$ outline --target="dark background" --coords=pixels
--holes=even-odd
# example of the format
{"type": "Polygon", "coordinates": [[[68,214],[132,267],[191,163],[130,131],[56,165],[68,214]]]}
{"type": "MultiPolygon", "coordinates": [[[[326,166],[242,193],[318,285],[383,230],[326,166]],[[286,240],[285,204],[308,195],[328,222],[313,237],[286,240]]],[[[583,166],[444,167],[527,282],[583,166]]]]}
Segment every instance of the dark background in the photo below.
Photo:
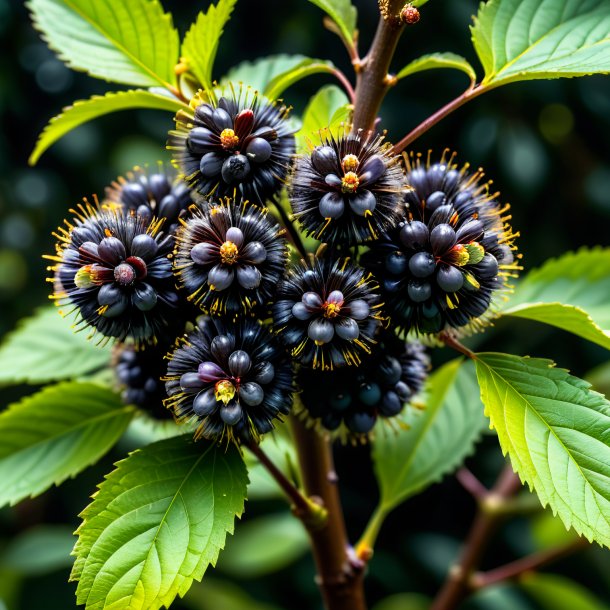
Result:
{"type": "MultiPolygon", "coordinates": [[[[162,146],[172,121],[169,115],[152,111],[135,111],[113,114],[79,128],[48,150],[34,169],[26,161],[45,122],[74,100],[121,88],[66,69],[32,28],[22,2],[0,0],[0,336],[47,299],[46,266],[40,255],[53,249],[52,231],[81,197],[102,192],[105,185],[129,168],[166,157],[162,146]]],[[[453,114],[416,143],[419,150],[453,148],[474,166],[482,165],[513,208],[513,227],[522,234],[519,243],[526,269],[582,245],[608,244],[608,223],[610,219],[610,85],[606,76],[580,79],[517,84],[489,93],[453,114]]],[[[121,445],[99,465],[36,500],[0,512],[0,610],[66,609],[74,607],[73,585],[67,584],[69,533],[78,523],[76,516],[113,462],[125,453],[121,445]],[[47,563],[35,569],[14,561],[15,548],[27,556],[30,542],[47,563]],[[31,540],[23,535],[40,521],[54,525],[50,530],[35,530],[31,540]],[[13,550],[12,563],[2,558],[3,549],[13,550]]],[[[473,502],[454,480],[449,478],[396,511],[383,529],[378,550],[369,570],[368,587],[372,604],[389,595],[410,591],[433,594],[472,518],[473,502]]],[[[339,39],[321,27],[322,12],[304,0],[241,0],[222,39],[215,74],[218,78],[238,62],[278,52],[331,59],[348,72],[350,67],[339,39]]],[[[285,569],[262,576],[220,569],[175,608],[227,610],[319,609],[312,562],[306,554],[285,569]]],[[[422,9],[422,22],[405,33],[396,56],[394,70],[428,51],[452,51],[464,55],[481,71],[470,43],[468,28],[478,0],[433,0],[422,9]]],[[[489,346],[509,353],[551,357],[580,377],[606,359],[604,351],[562,332],[511,321],[509,330],[503,322],[485,338],[489,346]]],[[[382,125],[395,142],[427,116],[462,91],[466,84],[463,74],[439,70],[404,80],[390,93],[382,110],[382,125]]],[[[338,463],[352,538],[357,538],[375,504],[376,490],[366,448],[338,450],[338,463]]],[[[556,532],[543,516],[517,519],[502,529],[484,566],[491,567],[539,547],[542,530],[555,539],[563,538],[560,524],[556,532]]],[[[592,548],[557,565],[556,571],[577,580],[610,605],[609,554],[592,548]]],[[[489,610],[546,608],[515,586],[489,592],[468,606],[489,610]]],[[[487,436],[468,465],[489,484],[503,463],[495,438],[487,436]]],[[[333,81],[319,75],[290,88],[283,96],[299,114],[318,87],[333,81]]],[[[208,0],[200,4],[165,0],[182,34],[208,0]]],[[[376,2],[359,0],[362,54],[369,44],[376,22],[376,2]]],[[[249,502],[245,522],[270,511],[286,511],[282,501],[249,502]]],[[[248,550],[254,557],[283,534],[270,530],[269,537],[248,550]]],[[[403,597],[378,610],[411,610],[410,601],[403,597]]],[[[31,390],[21,389],[3,393],[2,407],[18,392],[31,390]]]]}

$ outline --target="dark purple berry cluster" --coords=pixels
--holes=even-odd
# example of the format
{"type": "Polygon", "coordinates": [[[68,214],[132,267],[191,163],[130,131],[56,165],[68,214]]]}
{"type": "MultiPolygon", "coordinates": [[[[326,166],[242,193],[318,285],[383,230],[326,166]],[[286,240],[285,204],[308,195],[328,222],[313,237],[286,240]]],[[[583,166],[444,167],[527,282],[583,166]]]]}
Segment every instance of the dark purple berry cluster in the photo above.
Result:
{"type": "Polygon", "coordinates": [[[210,101],[207,95],[199,94],[191,100],[190,111],[180,111],[176,118],[176,130],[170,132],[168,147],[173,153],[176,163],[191,188],[205,198],[212,196],[220,198],[239,193],[244,199],[261,203],[278,192],[286,175],[295,147],[294,129],[287,120],[288,109],[266,99],[251,89],[240,87],[236,90],[231,87],[215,101],[210,101]]]}

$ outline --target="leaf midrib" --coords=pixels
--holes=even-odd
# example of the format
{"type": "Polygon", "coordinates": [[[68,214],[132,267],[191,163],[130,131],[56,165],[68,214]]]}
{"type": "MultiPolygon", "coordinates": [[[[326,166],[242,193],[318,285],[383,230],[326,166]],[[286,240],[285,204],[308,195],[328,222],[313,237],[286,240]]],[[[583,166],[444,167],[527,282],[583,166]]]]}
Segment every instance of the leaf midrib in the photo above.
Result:
{"type": "MultiPolygon", "coordinates": [[[[120,599],[129,599],[130,604],[137,585],[141,580],[142,573],[148,561],[153,548],[155,547],[157,539],[162,528],[177,499],[181,494],[182,489],[191,476],[193,472],[199,464],[214,447],[214,445],[210,445],[197,459],[183,478],[177,490],[172,494],[172,498],[157,527],[155,535],[149,545],[149,548],[144,559],[141,563],[139,574],[133,588],[133,592],[126,598],[120,599]]],[[[96,582],[102,571],[100,568],[89,589],[86,603],[88,604],[96,582]]],[[[211,466],[211,470],[212,474],[211,479],[213,483],[216,457],[216,452],[214,452],[214,460],[211,466]]],[[[106,602],[114,587],[112,587],[106,593],[103,601],[106,602]]],[[[186,512],[187,521],[189,526],[190,533],[190,524],[188,512],[186,512]]],[[[160,588],[155,594],[155,600],[159,597],[160,588]]],[[[214,495],[212,492],[212,502],[214,502],[214,495]]],[[[213,506],[211,512],[213,515],[213,506]]]]}
{"type": "MultiPolygon", "coordinates": [[[[494,377],[497,377],[505,383],[516,395],[520,397],[523,401],[546,428],[564,450],[574,464],[591,491],[597,508],[599,513],[607,524],[610,525],[610,519],[607,518],[598,503],[598,496],[599,494],[586,476],[578,463],[574,458],[571,452],[558,436],[553,429],[524,395],[520,392],[505,378],[483,360],[477,357],[477,361],[482,363],[490,372],[497,391],[498,387],[494,377]]],[[[587,528],[594,529],[594,526],[588,524],[579,516],[573,511],[571,505],[561,496],[559,496],[564,504],[569,508],[570,514],[587,528]]],[[[512,446],[515,447],[514,443],[510,437],[506,420],[506,411],[503,407],[502,412],[506,431],[512,446]]],[[[529,446],[529,443],[525,442],[530,462],[533,463],[529,446]]],[[[536,478],[541,481],[541,479],[536,472],[536,478]]],[[[525,422],[522,427],[525,431],[525,422]]]]}
{"type": "MultiPolygon", "coordinates": [[[[128,51],[126,47],[120,42],[114,38],[99,25],[93,21],[69,0],[64,0],[62,1],[87,23],[101,34],[115,46],[120,51],[131,60],[134,65],[140,68],[140,70],[146,73],[156,81],[165,87],[171,83],[168,83],[154,71],[143,63],[141,60],[128,51]]],[[[144,10],[147,19],[148,21],[148,14],[144,10]]],[[[153,37],[153,45],[156,44],[153,37]]],[[[138,38],[138,46],[139,44],[139,36],[138,38]]]]}

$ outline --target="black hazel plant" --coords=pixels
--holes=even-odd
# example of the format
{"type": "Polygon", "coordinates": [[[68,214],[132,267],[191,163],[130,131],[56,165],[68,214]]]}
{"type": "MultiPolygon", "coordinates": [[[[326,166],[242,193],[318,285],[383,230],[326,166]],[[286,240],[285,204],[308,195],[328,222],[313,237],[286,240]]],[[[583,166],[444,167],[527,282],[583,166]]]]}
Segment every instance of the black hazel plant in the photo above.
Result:
{"type": "Polygon", "coordinates": [[[267,209],[248,203],[227,199],[219,204],[206,203],[192,209],[192,213],[178,232],[174,268],[180,284],[185,289],[193,303],[212,315],[225,315],[231,317],[269,303],[284,272],[288,254],[284,231],[268,213],[267,209]]]}
{"type": "Polygon", "coordinates": [[[285,279],[278,287],[273,308],[274,328],[283,343],[296,360],[307,366],[328,370],[338,367],[360,365],[363,355],[369,354],[374,343],[374,333],[384,319],[381,312],[382,305],[377,284],[369,273],[345,259],[336,261],[324,260],[303,261],[290,269],[285,279]]]}
{"type": "Polygon", "coordinates": [[[185,214],[192,201],[191,193],[184,181],[177,176],[177,172],[172,168],[167,168],[160,164],[156,170],[149,170],[138,167],[127,173],[125,177],[120,177],[106,188],[106,205],[119,204],[128,212],[138,215],[148,224],[154,219],[163,220],[163,231],[167,234],[173,234],[178,226],[178,219],[185,214]]]}
{"type": "Polygon", "coordinates": [[[58,229],[56,255],[49,258],[55,262],[54,270],[55,299],[58,304],[67,305],[77,311],[82,325],[91,327],[106,337],[123,341],[130,339],[138,348],[158,342],[173,332],[180,300],[176,290],[169,257],[173,240],[160,231],[161,222],[147,223],[141,217],[128,214],[117,208],[99,208],[85,202],[73,210],[74,218],[58,229]]]}
{"type": "Polygon", "coordinates": [[[204,197],[214,196],[220,198],[238,193],[245,198],[262,204],[282,188],[291,158],[295,151],[294,129],[287,119],[288,111],[286,107],[270,101],[251,89],[240,87],[237,91],[232,87],[213,103],[203,91],[199,93],[190,101],[190,110],[180,110],[176,116],[176,129],[169,134],[168,149],[172,151],[175,162],[191,188],[204,197]]]}
{"type": "Polygon", "coordinates": [[[243,320],[234,324],[208,319],[180,341],[177,348],[168,357],[166,389],[168,396],[165,402],[179,421],[187,421],[197,427],[196,436],[221,442],[243,442],[258,441],[261,435],[273,429],[274,423],[290,412],[292,404],[293,372],[291,361],[268,330],[253,320],[243,320]]]}
{"type": "Polygon", "coordinates": [[[397,328],[425,333],[436,333],[445,329],[475,330],[483,326],[490,314],[494,295],[507,291],[509,280],[520,267],[515,263],[514,236],[508,223],[508,206],[501,206],[497,200],[498,193],[490,194],[489,183],[481,183],[482,171],[469,173],[467,164],[459,169],[452,156],[446,161],[445,156],[437,163],[423,162],[421,156],[406,157],[407,179],[412,188],[405,197],[405,219],[395,228],[371,245],[370,250],[362,256],[361,263],[374,274],[382,286],[387,310],[397,328]]]}
{"type": "Polygon", "coordinates": [[[329,133],[322,136],[321,145],[317,146],[309,154],[297,156],[289,183],[289,194],[293,215],[303,227],[304,231],[316,239],[335,245],[352,245],[376,238],[385,230],[396,223],[399,217],[399,208],[407,186],[399,155],[394,155],[390,143],[383,144],[383,136],[360,130],[351,134],[346,126],[345,131],[336,137],[329,133]]]}
{"type": "Polygon", "coordinates": [[[372,354],[357,367],[350,367],[329,373],[302,368],[297,378],[297,384],[302,390],[301,396],[302,408],[300,415],[320,426],[345,440],[366,440],[379,418],[386,422],[401,413],[404,407],[409,404],[422,388],[430,366],[429,357],[420,342],[404,342],[388,331],[383,331],[372,354]]]}

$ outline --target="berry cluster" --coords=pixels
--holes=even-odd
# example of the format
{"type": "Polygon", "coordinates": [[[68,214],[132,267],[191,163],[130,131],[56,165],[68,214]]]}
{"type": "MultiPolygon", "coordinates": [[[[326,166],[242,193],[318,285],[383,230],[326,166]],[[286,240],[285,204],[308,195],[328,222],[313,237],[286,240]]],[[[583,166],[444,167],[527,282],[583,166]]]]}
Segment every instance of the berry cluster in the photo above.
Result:
{"type": "Polygon", "coordinates": [[[508,217],[480,171],[472,173],[444,154],[438,162],[397,155],[381,135],[345,127],[336,132],[320,131],[319,143],[298,156],[287,108],[248,89],[231,87],[214,95],[198,93],[180,113],[167,142],[179,174],[162,166],[152,171],[136,168],[107,188],[104,202],[81,203],[59,231],[53,278],[56,301],[78,312],[80,323],[119,343],[114,369],[125,400],[159,417],[168,412],[196,428],[196,436],[226,442],[249,443],[257,441],[291,410],[294,393],[300,390],[297,412],[311,423],[344,439],[364,439],[378,420],[395,418],[423,386],[430,362],[420,342],[404,336],[476,329],[489,317],[495,295],[507,289],[509,277],[518,269],[508,217]],[[316,254],[305,254],[298,227],[305,235],[323,243],[316,254]],[[295,224],[287,216],[284,188],[295,224]]]}

